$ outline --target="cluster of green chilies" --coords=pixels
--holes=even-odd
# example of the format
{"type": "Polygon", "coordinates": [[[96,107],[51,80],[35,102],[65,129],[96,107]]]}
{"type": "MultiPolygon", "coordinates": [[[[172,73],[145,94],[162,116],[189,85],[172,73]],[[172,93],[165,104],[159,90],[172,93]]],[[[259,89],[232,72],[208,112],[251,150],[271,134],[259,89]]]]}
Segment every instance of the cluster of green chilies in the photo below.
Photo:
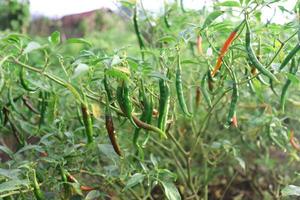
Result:
{"type": "MultiPolygon", "coordinates": [[[[159,81],[159,110],[158,123],[157,127],[150,125],[153,107],[152,101],[148,101],[142,82],[140,93],[143,105],[143,112],[140,119],[132,115],[133,108],[128,85],[125,80],[121,80],[117,89],[116,95],[118,104],[122,112],[121,114],[128,118],[131,123],[135,126],[136,130],[134,136],[134,142],[136,146],[138,146],[137,139],[141,128],[153,131],[165,136],[164,131],[165,131],[168,117],[170,98],[170,90],[168,82],[161,78],[159,81]]],[[[260,62],[254,52],[251,45],[251,34],[248,20],[246,18],[239,26],[235,28],[225,42],[221,50],[215,66],[212,72],[205,73],[201,81],[201,92],[210,108],[212,105],[211,100],[205,85],[206,80],[212,79],[220,69],[225,55],[235,38],[240,27],[245,21],[246,25],[246,32],[245,41],[248,58],[254,67],[253,69],[257,69],[261,73],[268,77],[272,81],[278,82],[277,78],[265,67],[260,62]]],[[[73,86],[56,77],[22,63],[14,58],[14,62],[22,66],[21,67],[19,74],[21,84],[24,89],[30,92],[34,92],[38,89],[30,87],[26,80],[24,70],[26,68],[42,74],[64,86],[72,92],[79,99],[83,122],[85,129],[88,143],[93,143],[93,126],[88,104],[85,95],[81,96],[73,86]]],[[[120,148],[116,140],[115,131],[113,125],[112,116],[110,112],[110,107],[116,107],[113,101],[113,96],[107,83],[107,78],[105,74],[103,83],[106,91],[108,101],[106,103],[107,107],[106,112],[106,128],[113,147],[118,155],[122,155],[120,148]]],[[[192,116],[188,109],[184,98],[182,84],[182,72],[179,52],[177,52],[176,83],[176,89],[177,97],[180,107],[185,115],[189,117],[192,116]]],[[[234,80],[232,95],[229,112],[227,118],[227,123],[237,126],[236,110],[236,106],[238,99],[238,80],[237,82],[234,72],[233,74],[234,80]]],[[[47,107],[47,97],[49,94],[45,92],[40,92],[41,105],[39,106],[40,120],[40,124],[42,124],[44,119],[43,115],[47,107]]],[[[300,48],[298,43],[283,61],[279,69],[282,70],[296,54],[300,48]]],[[[145,47],[143,43],[141,35],[139,31],[137,17],[137,10],[135,7],[134,18],[133,16],[135,32],[136,31],[141,49],[145,47]]],[[[291,82],[289,79],[283,87],[280,104],[283,111],[284,109],[284,104],[287,90],[291,82]]],[[[291,75],[297,72],[298,67],[295,67],[295,61],[293,61],[290,70],[291,75]]],[[[13,108],[15,102],[12,100],[11,89],[8,95],[13,108]]],[[[0,82],[0,92],[4,85],[4,79],[2,78],[0,82]]],[[[7,60],[11,56],[8,56],[1,60],[1,64],[7,60]]],[[[3,77],[2,69],[0,67],[0,77],[3,77]]],[[[20,141],[22,144],[24,141],[20,141]]]]}

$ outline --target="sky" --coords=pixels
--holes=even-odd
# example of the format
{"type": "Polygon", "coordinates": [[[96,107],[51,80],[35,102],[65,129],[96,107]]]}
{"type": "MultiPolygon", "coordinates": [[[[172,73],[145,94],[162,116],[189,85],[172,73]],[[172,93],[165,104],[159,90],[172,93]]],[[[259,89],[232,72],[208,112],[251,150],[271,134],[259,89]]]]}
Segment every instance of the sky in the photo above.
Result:
{"type": "MultiPolygon", "coordinates": [[[[53,18],[57,18],[61,17],[65,15],[79,13],[101,8],[109,8],[114,10],[117,9],[116,0],[30,0],[30,7],[32,15],[42,15],[47,16],[53,18]]],[[[184,0],[184,6],[187,8],[192,8],[199,9],[205,5],[212,5],[212,0],[184,0]]],[[[159,10],[163,7],[164,0],[142,0],[144,7],[149,10],[155,12],[159,10]]],[[[282,24],[292,19],[295,16],[285,14],[284,16],[281,11],[277,9],[273,18],[274,22],[282,24]]],[[[270,19],[274,13],[274,7],[272,6],[271,8],[265,7],[263,10],[262,15],[263,21],[270,19]]],[[[283,6],[286,10],[291,10],[295,4],[297,0],[281,0],[278,4],[283,6]]]]}

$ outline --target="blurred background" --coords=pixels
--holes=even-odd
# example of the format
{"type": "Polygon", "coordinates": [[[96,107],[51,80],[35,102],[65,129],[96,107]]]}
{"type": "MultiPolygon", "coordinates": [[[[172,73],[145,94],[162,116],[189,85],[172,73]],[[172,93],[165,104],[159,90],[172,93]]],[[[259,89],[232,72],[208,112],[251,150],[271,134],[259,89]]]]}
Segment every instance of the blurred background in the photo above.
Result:
{"type": "MultiPolygon", "coordinates": [[[[124,32],[130,19],[131,14],[127,8],[121,5],[120,1],[112,0],[62,0],[0,0],[0,30],[11,30],[39,36],[48,36],[52,31],[59,30],[64,38],[75,37],[83,37],[92,34],[96,31],[104,31],[115,27],[119,28],[119,32],[124,32]]],[[[288,0],[284,1],[279,1],[271,7],[266,7],[261,14],[261,20],[267,23],[272,22],[283,24],[292,19],[293,15],[289,12],[295,4],[296,0],[288,0]]],[[[163,14],[165,3],[173,3],[177,0],[140,0],[138,3],[153,17],[163,14]]],[[[210,10],[216,1],[210,0],[185,0],[183,3],[186,9],[202,10],[205,9],[210,10]]],[[[136,0],[128,0],[132,2],[136,0]]],[[[235,14],[239,15],[239,11],[235,14]]],[[[141,16],[144,16],[142,11],[141,16]]]]}

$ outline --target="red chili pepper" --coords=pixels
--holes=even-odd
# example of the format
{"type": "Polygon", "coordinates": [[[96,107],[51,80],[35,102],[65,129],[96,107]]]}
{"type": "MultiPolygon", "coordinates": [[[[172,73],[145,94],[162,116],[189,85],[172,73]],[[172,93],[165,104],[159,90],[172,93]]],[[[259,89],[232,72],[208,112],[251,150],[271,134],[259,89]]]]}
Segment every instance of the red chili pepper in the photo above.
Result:
{"type": "Polygon", "coordinates": [[[69,182],[77,183],[78,182],[76,178],[72,175],[68,173],[67,176],[68,183],[69,182]]]}
{"type": "Polygon", "coordinates": [[[199,85],[197,88],[196,86],[196,103],[195,101],[196,104],[197,109],[201,101],[201,93],[199,85]]]}
{"type": "Polygon", "coordinates": [[[80,189],[83,191],[88,191],[97,190],[95,188],[88,186],[80,186],[80,189]]]}
{"type": "Polygon", "coordinates": [[[217,62],[211,74],[212,76],[213,78],[217,72],[220,68],[221,67],[223,58],[225,54],[228,50],[236,35],[238,31],[241,24],[238,27],[233,30],[225,42],[222,48],[221,49],[219,56],[217,60],[217,62]]]}
{"type": "Polygon", "coordinates": [[[197,49],[199,54],[202,55],[203,55],[202,42],[202,38],[200,34],[198,37],[197,35],[197,49]]]}
{"type": "Polygon", "coordinates": [[[290,142],[292,147],[298,151],[300,151],[300,147],[299,144],[296,143],[294,136],[294,131],[295,130],[291,129],[290,134],[290,142]]]}
{"type": "Polygon", "coordinates": [[[232,125],[237,128],[238,127],[238,123],[237,119],[236,114],[232,117],[231,122],[232,120],[232,125]]]}
{"type": "Polygon", "coordinates": [[[39,153],[40,157],[48,157],[48,153],[44,151],[39,153]]]}

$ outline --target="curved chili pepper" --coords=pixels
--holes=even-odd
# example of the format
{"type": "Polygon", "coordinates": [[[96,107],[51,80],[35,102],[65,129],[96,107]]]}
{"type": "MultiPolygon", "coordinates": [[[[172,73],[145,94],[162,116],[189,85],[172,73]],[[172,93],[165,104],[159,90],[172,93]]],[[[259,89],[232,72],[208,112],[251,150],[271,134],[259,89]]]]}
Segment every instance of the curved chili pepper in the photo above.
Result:
{"type": "Polygon", "coordinates": [[[279,82],[277,78],[268,70],[261,64],[255,55],[255,54],[252,48],[251,43],[251,35],[250,28],[247,18],[246,21],[246,38],[245,42],[246,44],[246,48],[249,59],[257,70],[258,70],[263,74],[270,78],[271,79],[276,82],[279,82]]]}
{"type": "Polygon", "coordinates": [[[1,94],[5,85],[5,77],[2,69],[0,66],[0,94],[1,94]]]}
{"type": "Polygon", "coordinates": [[[122,152],[118,144],[114,127],[113,120],[110,110],[109,105],[107,105],[106,108],[105,115],[105,119],[106,129],[111,143],[115,152],[120,156],[122,156],[122,152]]]}
{"type": "Polygon", "coordinates": [[[279,70],[282,70],[289,62],[296,54],[300,49],[300,45],[298,42],[295,46],[285,58],[281,64],[279,68],[279,70]]]}
{"type": "Polygon", "coordinates": [[[44,122],[46,114],[46,112],[48,105],[48,101],[49,93],[45,91],[40,91],[39,96],[40,102],[38,107],[39,107],[40,118],[39,123],[39,127],[41,127],[41,126],[44,122]]]}
{"type": "MultiPolygon", "coordinates": [[[[205,85],[207,78],[207,73],[205,73],[202,78],[201,81],[201,91],[203,95],[205,100],[210,108],[211,106],[212,108],[212,103],[206,87],[205,85]]],[[[209,70],[208,73],[210,73],[209,70]]]]}
{"type": "Polygon", "coordinates": [[[298,151],[300,151],[300,147],[299,144],[296,143],[294,136],[294,131],[292,128],[290,131],[290,143],[292,147],[298,151]]]}
{"type": "Polygon", "coordinates": [[[196,89],[196,93],[195,97],[196,95],[195,100],[196,108],[198,108],[201,101],[201,91],[199,86],[197,86],[196,89]]]}
{"type": "Polygon", "coordinates": [[[63,183],[64,190],[64,194],[65,198],[69,198],[71,192],[71,188],[69,184],[68,183],[69,179],[70,179],[68,171],[67,171],[62,167],[64,166],[59,166],[60,176],[61,176],[61,180],[63,183]]]}
{"type": "Polygon", "coordinates": [[[230,106],[227,118],[227,124],[230,125],[232,124],[233,125],[236,127],[238,126],[236,114],[236,108],[238,100],[239,95],[238,91],[238,87],[237,80],[234,72],[233,75],[234,79],[232,95],[231,100],[230,106]]]}
{"type": "MultiPolygon", "coordinates": [[[[145,93],[145,90],[143,82],[141,79],[141,87],[139,91],[140,98],[142,102],[143,107],[143,111],[142,114],[140,118],[141,121],[146,122],[147,120],[147,116],[149,116],[149,112],[153,112],[150,109],[150,105],[145,93]]],[[[137,146],[138,146],[137,140],[138,140],[140,128],[136,128],[135,131],[133,139],[133,143],[137,146]]]]}
{"type": "MultiPolygon", "coordinates": [[[[134,9],[133,18],[133,22],[135,31],[138,41],[139,45],[141,50],[143,50],[145,47],[141,34],[139,28],[138,21],[138,17],[137,6],[135,6],[134,9]]],[[[141,51],[142,58],[144,59],[144,55],[143,51],[141,51]]]]}
{"type": "Polygon", "coordinates": [[[163,131],[165,131],[165,128],[167,121],[169,109],[170,95],[170,89],[168,84],[165,80],[161,79],[160,78],[159,83],[160,96],[159,101],[159,109],[158,124],[158,128],[162,130],[163,131]]]}
{"type": "Polygon", "coordinates": [[[103,82],[104,86],[108,99],[109,103],[111,103],[113,101],[112,94],[111,90],[108,84],[107,77],[105,74],[104,77],[103,82]]]}
{"type": "Polygon", "coordinates": [[[220,51],[220,53],[218,57],[217,62],[212,72],[211,73],[212,77],[214,77],[217,72],[220,68],[222,64],[222,61],[224,56],[228,50],[236,35],[239,29],[242,24],[242,22],[240,25],[233,30],[223,45],[220,51]]]}
{"type": "Polygon", "coordinates": [[[39,184],[37,180],[36,173],[34,169],[32,169],[33,171],[33,177],[32,186],[34,190],[33,191],[36,199],[39,200],[45,200],[45,196],[44,195],[40,189],[39,184]]]}
{"type": "Polygon", "coordinates": [[[143,122],[137,118],[138,117],[133,116],[133,119],[137,125],[137,126],[146,130],[152,131],[157,133],[160,134],[161,138],[167,138],[166,134],[165,133],[165,132],[158,128],[154,126],[153,126],[150,124],[143,122]]]}
{"type": "Polygon", "coordinates": [[[181,108],[183,112],[187,117],[191,117],[192,115],[188,110],[184,97],[182,85],[182,77],[181,73],[182,69],[181,68],[181,64],[179,52],[178,53],[177,63],[176,78],[176,90],[179,103],[181,108]]]}
{"type": "MultiPolygon", "coordinates": [[[[291,80],[289,79],[288,78],[282,89],[280,101],[280,107],[282,111],[283,113],[285,109],[285,104],[287,92],[289,87],[291,83],[291,80]]],[[[294,75],[297,73],[298,69],[299,63],[297,64],[295,59],[293,57],[289,72],[294,75]]]]}
{"type": "Polygon", "coordinates": [[[83,121],[85,128],[86,135],[87,137],[87,141],[89,144],[93,142],[94,138],[93,140],[93,128],[91,116],[89,111],[87,101],[85,97],[84,99],[85,103],[81,103],[81,109],[82,113],[83,121]]]}
{"type": "Polygon", "coordinates": [[[19,76],[20,82],[23,88],[28,91],[30,92],[34,92],[39,89],[37,87],[35,88],[30,87],[25,79],[24,75],[25,71],[23,66],[22,66],[19,72],[19,76]]]}
{"type": "Polygon", "coordinates": [[[135,123],[132,117],[132,103],[129,94],[129,89],[127,84],[123,79],[121,83],[117,88],[117,100],[122,111],[132,124],[136,127],[138,127],[135,123]]]}

